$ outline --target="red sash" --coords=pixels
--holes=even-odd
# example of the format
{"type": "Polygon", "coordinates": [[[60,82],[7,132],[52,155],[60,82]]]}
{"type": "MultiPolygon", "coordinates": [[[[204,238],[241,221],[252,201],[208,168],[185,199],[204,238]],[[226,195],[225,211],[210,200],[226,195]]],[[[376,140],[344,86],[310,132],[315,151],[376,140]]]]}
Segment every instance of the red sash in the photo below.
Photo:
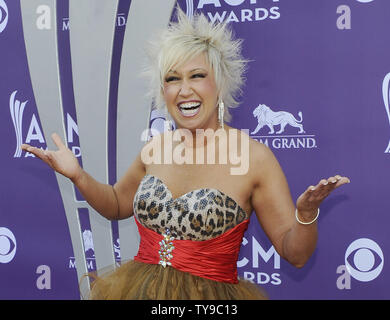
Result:
{"type": "Polygon", "coordinates": [[[237,272],[237,261],[243,236],[249,224],[249,218],[216,238],[202,241],[186,240],[176,240],[165,234],[161,235],[145,227],[136,220],[141,239],[138,252],[133,260],[151,264],[162,264],[162,266],[170,265],[178,270],[190,273],[197,276],[217,281],[232,283],[238,283],[237,272]]]}

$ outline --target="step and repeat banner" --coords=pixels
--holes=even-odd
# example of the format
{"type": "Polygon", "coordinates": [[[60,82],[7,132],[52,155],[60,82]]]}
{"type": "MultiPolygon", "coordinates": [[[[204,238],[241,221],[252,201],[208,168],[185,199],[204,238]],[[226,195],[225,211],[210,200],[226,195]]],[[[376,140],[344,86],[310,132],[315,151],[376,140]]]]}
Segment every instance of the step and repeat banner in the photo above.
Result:
{"type": "MultiPolygon", "coordinates": [[[[389,226],[390,203],[387,193],[390,177],[390,95],[390,67],[388,34],[390,25],[390,2],[383,0],[178,0],[178,4],[189,16],[201,11],[212,21],[229,21],[238,39],[243,38],[243,57],[250,60],[239,108],[233,109],[231,126],[248,130],[252,138],[268,146],[278,159],[286,175],[294,201],[310,185],[315,184],[321,179],[338,174],[350,177],[351,183],[336,190],[323,202],[318,223],[319,236],[317,249],[306,265],[298,270],[278,255],[253,214],[243,241],[238,263],[239,277],[253,281],[266,290],[271,299],[390,299],[390,276],[385,261],[390,249],[389,226]]],[[[46,97],[52,97],[56,87],[53,83],[59,83],[64,137],[81,164],[89,165],[85,154],[92,155],[91,149],[81,147],[96,136],[95,147],[99,146],[101,138],[93,132],[88,136],[88,125],[82,127],[80,122],[89,117],[93,121],[98,111],[95,102],[80,98],[85,90],[98,97],[102,89],[87,85],[97,77],[90,69],[86,79],[81,80],[75,69],[85,68],[76,55],[87,51],[93,61],[96,52],[89,47],[89,42],[98,42],[99,35],[94,34],[78,43],[79,53],[69,45],[72,22],[69,11],[77,12],[77,3],[70,0],[32,1],[14,0],[0,0],[0,134],[2,146],[0,156],[1,179],[0,190],[0,299],[80,299],[75,241],[78,232],[85,258],[85,270],[97,270],[96,238],[89,208],[81,205],[70,212],[64,182],[43,162],[20,149],[22,142],[44,149],[53,147],[47,128],[47,115],[42,108],[46,97]],[[55,57],[58,61],[58,80],[53,82],[49,77],[52,66],[43,37],[51,33],[56,43],[55,57]],[[69,215],[78,216],[80,230],[75,231],[69,215]],[[84,104],[84,116],[79,110],[79,104],[84,104]]],[[[113,43],[107,43],[110,65],[106,75],[109,91],[107,97],[107,142],[103,143],[108,165],[103,180],[113,184],[131,161],[119,161],[120,149],[139,149],[122,143],[121,121],[127,117],[118,106],[140,104],[130,96],[141,90],[137,85],[138,74],[130,75],[131,80],[120,81],[120,70],[129,55],[121,52],[140,49],[137,43],[125,46],[126,37],[132,32],[142,38],[156,11],[153,5],[160,1],[144,1],[144,7],[140,9],[142,1],[119,0],[106,2],[114,6],[113,43]],[[130,97],[124,99],[121,94],[123,81],[129,85],[130,97]]],[[[130,240],[121,235],[122,226],[113,221],[110,236],[113,261],[133,255],[136,247],[124,252],[125,242],[138,239],[132,226],[130,240]]],[[[145,125],[162,131],[164,116],[156,111],[144,108],[129,112],[130,118],[144,112],[145,125]]],[[[85,23],[97,30],[103,22],[99,17],[104,6],[97,1],[88,0],[96,3],[91,13],[79,15],[78,25],[85,23]]],[[[167,22],[170,18],[176,3],[167,3],[167,22]]],[[[82,203],[83,199],[74,189],[71,198],[82,203]]],[[[128,133],[141,142],[141,131],[128,133]]]]}

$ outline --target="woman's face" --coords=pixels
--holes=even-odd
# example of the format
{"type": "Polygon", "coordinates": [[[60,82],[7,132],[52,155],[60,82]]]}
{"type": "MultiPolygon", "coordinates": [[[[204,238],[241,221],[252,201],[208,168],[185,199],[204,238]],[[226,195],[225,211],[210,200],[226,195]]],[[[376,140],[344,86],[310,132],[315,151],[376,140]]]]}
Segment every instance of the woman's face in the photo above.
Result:
{"type": "Polygon", "coordinates": [[[178,128],[185,128],[190,130],[211,128],[215,130],[218,128],[217,106],[218,98],[217,86],[215,80],[214,73],[207,61],[204,53],[203,53],[184,63],[179,67],[169,71],[165,77],[164,82],[164,98],[169,112],[176,123],[178,128]]]}

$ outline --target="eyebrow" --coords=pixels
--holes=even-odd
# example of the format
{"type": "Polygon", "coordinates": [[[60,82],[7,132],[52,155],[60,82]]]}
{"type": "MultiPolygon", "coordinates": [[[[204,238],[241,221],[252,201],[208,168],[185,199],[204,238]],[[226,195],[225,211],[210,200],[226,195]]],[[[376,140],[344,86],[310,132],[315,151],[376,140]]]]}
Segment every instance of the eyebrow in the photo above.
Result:
{"type": "MultiPolygon", "coordinates": [[[[200,71],[208,72],[206,71],[208,70],[201,68],[196,68],[189,71],[189,73],[191,73],[199,70],[200,71]]],[[[168,73],[173,73],[178,74],[178,72],[174,70],[169,70],[168,73]]]]}

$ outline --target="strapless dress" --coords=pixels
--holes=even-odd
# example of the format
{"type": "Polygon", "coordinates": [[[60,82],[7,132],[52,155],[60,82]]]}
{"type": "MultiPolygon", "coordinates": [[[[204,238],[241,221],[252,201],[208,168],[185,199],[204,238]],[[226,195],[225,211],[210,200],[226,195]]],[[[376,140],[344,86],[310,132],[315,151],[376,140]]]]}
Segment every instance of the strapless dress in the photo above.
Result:
{"type": "Polygon", "coordinates": [[[219,190],[211,188],[202,188],[191,191],[174,199],[169,189],[163,181],[154,175],[146,174],[141,181],[134,198],[133,204],[135,220],[140,234],[139,250],[134,259],[123,263],[118,267],[98,276],[92,275],[90,299],[113,299],[186,300],[193,299],[198,300],[267,299],[265,291],[257,285],[238,277],[237,270],[237,261],[244,233],[248,226],[250,217],[235,200],[219,190]]]}

